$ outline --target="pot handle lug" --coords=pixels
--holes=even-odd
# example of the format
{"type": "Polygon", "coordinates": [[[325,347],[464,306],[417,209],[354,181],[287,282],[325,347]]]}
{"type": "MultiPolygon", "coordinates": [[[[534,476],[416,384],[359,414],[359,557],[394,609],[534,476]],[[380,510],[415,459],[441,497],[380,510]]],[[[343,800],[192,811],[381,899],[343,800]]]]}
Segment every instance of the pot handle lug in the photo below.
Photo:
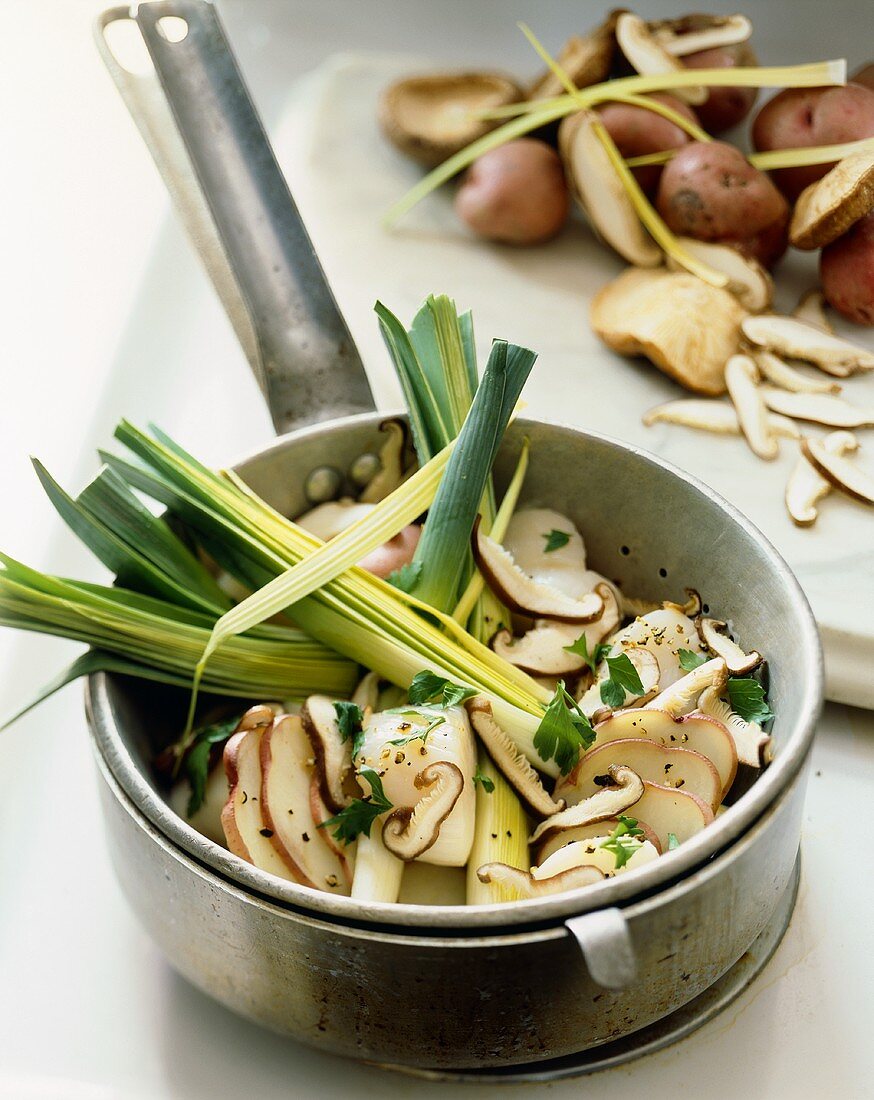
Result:
{"type": "Polygon", "coordinates": [[[207,0],[151,0],[128,8],[116,7],[96,17],[95,36],[101,56],[136,123],[167,186],[180,217],[211,278],[266,399],[276,430],[281,432],[330,418],[373,410],[374,403],[362,361],[333,296],[212,3],[207,0]],[[149,73],[131,73],[119,62],[107,39],[107,27],[120,20],[131,20],[138,28],[155,68],[149,73]]]}
{"type": "Polygon", "coordinates": [[[579,946],[592,979],[599,985],[608,989],[624,989],[636,981],[638,966],[626,920],[620,909],[614,907],[574,917],[564,924],[579,946]]]}

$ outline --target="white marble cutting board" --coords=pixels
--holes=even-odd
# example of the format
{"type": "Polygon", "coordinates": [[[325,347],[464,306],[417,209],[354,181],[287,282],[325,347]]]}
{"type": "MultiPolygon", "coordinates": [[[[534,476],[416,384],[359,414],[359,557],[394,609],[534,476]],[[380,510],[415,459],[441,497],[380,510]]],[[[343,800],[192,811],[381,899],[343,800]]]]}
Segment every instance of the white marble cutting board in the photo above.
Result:
{"type": "MultiPolygon", "coordinates": [[[[462,308],[472,308],[481,350],[498,336],[536,349],[540,356],[524,395],[531,415],[592,429],[638,444],[700,477],[745,512],[784,555],[801,580],[821,627],[826,650],[829,698],[874,709],[874,512],[833,493],[824,503],[815,528],[800,530],[790,522],[783,505],[784,484],[797,457],[797,443],[784,440],[776,462],[760,462],[738,438],[717,436],[668,425],[642,426],[641,413],[659,402],[683,396],[683,391],[643,360],[625,360],[604,348],[588,325],[588,303],[596,290],[624,267],[622,261],[594,239],[581,220],[572,220],[559,238],[542,247],[521,249],[486,244],[468,236],[453,214],[451,187],[430,196],[390,232],[380,225],[381,214],[420,177],[419,169],[396,152],[380,135],[374,116],[379,90],[395,76],[428,68],[413,56],[345,55],[334,57],[298,86],[273,134],[277,152],[334,291],[365,361],[379,407],[397,407],[401,398],[371,310],[377,295],[404,320],[410,319],[428,292],[448,292],[462,308]]],[[[777,275],[778,307],[789,310],[803,290],[816,282],[814,259],[796,252],[783,261],[777,275]]],[[[843,395],[859,405],[874,406],[874,374],[848,380],[843,395]]],[[[861,462],[874,472],[874,431],[861,431],[861,462]]],[[[840,325],[848,336],[874,347],[871,330],[840,325]]]]}

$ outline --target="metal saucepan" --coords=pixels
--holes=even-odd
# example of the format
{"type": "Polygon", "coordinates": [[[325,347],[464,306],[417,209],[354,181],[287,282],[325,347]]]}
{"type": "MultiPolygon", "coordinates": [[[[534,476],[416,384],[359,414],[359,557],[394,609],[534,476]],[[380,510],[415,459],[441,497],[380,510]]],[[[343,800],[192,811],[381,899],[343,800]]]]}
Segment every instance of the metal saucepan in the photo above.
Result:
{"type": "MultiPolygon", "coordinates": [[[[743,640],[769,656],[770,698],[777,714],[774,763],[736,804],[670,858],[574,893],[509,905],[462,907],[363,904],[274,879],[196,833],[165,804],[150,775],[150,752],[179,730],[186,693],[103,673],[89,680],[87,698],[112,859],[130,904],[176,968],[198,986],[237,1012],[310,1044],[344,1055],[421,1069],[476,1070],[550,1061],[623,1039],[701,998],[791,906],[809,751],[822,697],[822,664],[816,629],[805,597],[782,558],[737,511],[696,480],[629,445],[557,425],[521,420],[509,430],[494,472],[498,486],[506,485],[524,434],[533,444],[524,500],[565,511],[581,529],[597,570],[654,599],[678,598],[685,585],[700,589],[714,609],[729,616],[743,640]]],[[[292,516],[307,507],[302,488],[306,474],[325,462],[343,468],[377,443],[379,423],[360,362],[327,287],[211,5],[201,0],[161,0],[132,12],[154,61],[157,78],[130,77],[103,51],[175,195],[269,399],[277,427],[292,431],[236,467],[248,483],[278,509],[292,516]],[[185,19],[185,37],[173,42],[160,28],[167,15],[185,19]]],[[[119,8],[101,17],[99,38],[109,23],[132,14],[119,8]]]]}

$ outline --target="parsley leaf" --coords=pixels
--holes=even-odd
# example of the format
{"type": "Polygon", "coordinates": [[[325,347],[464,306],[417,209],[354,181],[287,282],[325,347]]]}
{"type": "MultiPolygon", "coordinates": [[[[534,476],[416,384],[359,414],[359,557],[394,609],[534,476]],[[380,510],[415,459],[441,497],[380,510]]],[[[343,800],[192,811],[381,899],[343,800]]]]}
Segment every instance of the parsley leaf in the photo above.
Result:
{"type": "Polygon", "coordinates": [[[677,849],[680,845],[677,837],[674,833],[670,832],[668,834],[668,841],[667,850],[670,851],[677,849]]]}
{"type": "Polygon", "coordinates": [[[412,704],[419,705],[439,700],[438,705],[445,707],[457,705],[478,694],[476,690],[456,684],[441,676],[429,670],[423,670],[414,677],[409,689],[409,699],[412,704]]]}
{"type": "Polygon", "coordinates": [[[387,581],[398,589],[406,593],[411,593],[416,586],[420,578],[423,566],[421,561],[413,561],[405,564],[388,575],[387,581]]]}
{"type": "Polygon", "coordinates": [[[232,735],[240,721],[240,715],[230,719],[205,726],[196,731],[193,741],[184,758],[184,770],[190,784],[191,792],[187,806],[186,813],[190,819],[203,805],[208,777],[210,756],[213,746],[224,742],[232,735]]]}
{"type": "Polygon", "coordinates": [[[371,767],[362,767],[357,774],[367,780],[371,789],[371,794],[362,798],[354,800],[336,815],[321,823],[318,828],[334,828],[333,837],[346,845],[362,834],[369,837],[373,823],[382,814],[393,809],[393,805],[386,797],[378,773],[371,767]]]}
{"type": "Polygon", "coordinates": [[[495,789],[495,784],[492,779],[482,773],[478,767],[477,768],[473,776],[473,785],[480,784],[485,792],[489,794],[493,793],[495,789]]]}
{"type": "Polygon", "coordinates": [[[361,749],[363,741],[363,714],[361,710],[355,703],[347,701],[339,701],[334,703],[334,708],[341,737],[343,741],[352,740],[351,752],[353,759],[357,756],[361,749]]]}
{"type": "Polygon", "coordinates": [[[549,553],[561,548],[568,544],[571,536],[567,533],[553,528],[551,531],[542,535],[546,543],[544,552],[549,553]]]}
{"type": "Polygon", "coordinates": [[[699,654],[687,649],[680,648],[677,653],[680,665],[683,670],[687,672],[691,672],[704,663],[707,659],[703,654],[699,654]]]}
{"type": "Polygon", "coordinates": [[[637,850],[642,847],[644,842],[638,838],[644,835],[642,829],[638,828],[637,819],[619,815],[618,823],[607,840],[601,843],[600,847],[613,853],[615,861],[615,869],[618,870],[626,865],[637,850]]]}
{"type": "Polygon", "coordinates": [[[610,673],[609,678],[600,684],[600,696],[603,703],[615,709],[623,705],[627,694],[637,698],[644,694],[644,689],[638,673],[627,654],[622,653],[614,657],[607,657],[606,662],[610,673]]]}
{"type": "Polygon", "coordinates": [[[593,652],[589,653],[586,633],[584,632],[569,646],[562,647],[567,651],[583,658],[588,668],[595,674],[596,667],[612,647],[609,643],[597,643],[593,652]]]}
{"type": "Polygon", "coordinates": [[[743,720],[750,722],[763,723],[773,718],[774,714],[766,700],[764,690],[758,680],[751,678],[729,678],[727,686],[729,701],[732,708],[743,720]]]}
{"type": "Polygon", "coordinates": [[[593,743],[595,735],[589,721],[571,695],[567,692],[563,681],[559,681],[553,697],[546,710],[534,737],[534,747],[545,762],[554,758],[563,776],[568,774],[577,763],[581,751],[587,749],[593,743]]]}
{"type": "MultiPolygon", "coordinates": [[[[413,741],[421,739],[424,746],[427,742],[428,737],[433,731],[433,730],[446,723],[446,717],[439,715],[419,728],[415,733],[393,740],[388,741],[387,744],[394,746],[403,746],[408,744],[413,741]]],[[[417,712],[407,712],[407,713],[420,719],[424,717],[417,712]]]]}

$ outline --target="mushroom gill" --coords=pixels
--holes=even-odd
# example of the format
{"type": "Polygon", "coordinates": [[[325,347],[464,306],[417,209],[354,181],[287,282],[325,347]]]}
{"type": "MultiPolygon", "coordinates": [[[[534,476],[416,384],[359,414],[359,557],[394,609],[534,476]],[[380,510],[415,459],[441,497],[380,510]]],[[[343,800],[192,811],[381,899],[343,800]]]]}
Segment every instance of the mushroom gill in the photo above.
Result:
{"type": "Polygon", "coordinates": [[[477,695],[466,703],[472,725],[495,764],[514,789],[536,813],[548,817],[563,809],[565,803],[561,800],[555,801],[544,787],[537,773],[517,747],[511,738],[495,721],[490,701],[484,695],[477,695]]]}

